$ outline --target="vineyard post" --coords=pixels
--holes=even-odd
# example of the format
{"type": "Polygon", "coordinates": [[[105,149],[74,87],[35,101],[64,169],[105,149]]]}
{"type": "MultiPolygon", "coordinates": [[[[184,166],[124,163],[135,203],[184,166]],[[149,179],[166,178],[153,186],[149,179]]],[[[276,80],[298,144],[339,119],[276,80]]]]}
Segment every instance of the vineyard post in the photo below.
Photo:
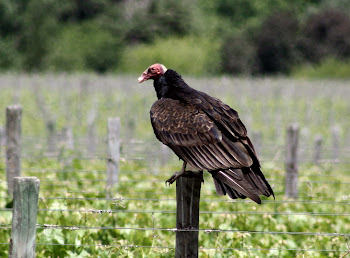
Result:
{"type": "Polygon", "coordinates": [[[50,152],[54,152],[56,148],[56,123],[54,119],[50,119],[45,122],[47,131],[47,139],[48,151],[50,152]]]}
{"type": "Polygon", "coordinates": [[[22,107],[18,105],[14,105],[12,106],[8,106],[6,110],[6,170],[8,189],[8,193],[11,197],[13,193],[13,183],[14,177],[17,177],[21,175],[21,133],[22,107]]]}
{"type": "Polygon", "coordinates": [[[176,182],[176,199],[177,203],[176,218],[176,227],[178,231],[176,231],[176,238],[175,257],[198,257],[198,246],[199,212],[200,193],[202,181],[197,177],[187,177],[183,176],[178,178],[176,182]]]}
{"type": "Polygon", "coordinates": [[[299,124],[292,124],[288,126],[287,131],[286,154],[286,161],[285,166],[286,170],[285,181],[285,193],[286,197],[291,198],[298,198],[298,185],[297,187],[298,181],[298,148],[299,128],[299,124]]]}
{"type": "Polygon", "coordinates": [[[88,112],[87,121],[87,128],[88,146],[88,152],[90,155],[94,155],[96,152],[96,127],[95,125],[97,113],[95,107],[88,112]]]}
{"type": "Polygon", "coordinates": [[[5,130],[4,128],[0,127],[0,160],[2,163],[2,157],[3,147],[4,147],[6,143],[4,142],[6,141],[5,130]]]}
{"type": "Polygon", "coordinates": [[[9,254],[9,257],[35,257],[36,222],[37,218],[37,213],[39,189],[40,180],[34,177],[14,177],[14,203],[13,208],[12,225],[9,254]]]}
{"type": "Polygon", "coordinates": [[[67,126],[62,129],[61,140],[61,145],[62,151],[68,151],[69,155],[64,155],[63,158],[64,166],[68,166],[72,164],[73,158],[71,154],[73,152],[74,148],[74,140],[73,131],[71,126],[67,126]]]}
{"type": "Polygon", "coordinates": [[[115,184],[118,182],[119,167],[120,151],[120,118],[109,118],[108,121],[108,135],[107,139],[108,143],[107,168],[107,189],[109,189],[115,184]]]}
{"type": "Polygon", "coordinates": [[[74,138],[73,131],[71,126],[67,126],[62,129],[62,144],[64,149],[72,151],[74,148],[74,138]]]}
{"type": "Polygon", "coordinates": [[[315,138],[314,149],[315,147],[314,152],[314,162],[317,166],[320,162],[322,149],[322,140],[323,140],[321,135],[316,135],[315,138]]]}
{"type": "Polygon", "coordinates": [[[35,98],[39,111],[41,111],[42,115],[44,119],[47,132],[47,139],[48,151],[53,153],[56,149],[56,122],[55,118],[51,112],[50,112],[49,108],[45,102],[44,98],[42,95],[41,91],[37,89],[35,89],[35,98]]]}
{"type": "Polygon", "coordinates": [[[340,130],[339,126],[335,126],[331,128],[332,140],[332,158],[336,163],[339,159],[339,153],[340,135],[340,130]]]}

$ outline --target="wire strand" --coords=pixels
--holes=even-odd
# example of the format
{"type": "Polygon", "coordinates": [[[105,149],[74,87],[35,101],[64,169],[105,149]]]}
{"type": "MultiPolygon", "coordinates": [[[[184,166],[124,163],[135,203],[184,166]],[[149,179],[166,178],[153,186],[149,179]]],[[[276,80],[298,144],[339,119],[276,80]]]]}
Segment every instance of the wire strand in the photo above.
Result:
{"type": "MultiPolygon", "coordinates": [[[[198,213],[202,214],[223,215],[235,214],[233,215],[268,215],[275,216],[279,215],[284,216],[350,216],[350,213],[341,213],[319,212],[315,212],[317,213],[311,212],[270,212],[248,211],[221,211],[223,212],[215,211],[201,211],[198,213]]],[[[69,212],[92,213],[100,213],[98,214],[107,213],[130,213],[141,214],[145,213],[158,214],[176,214],[176,210],[125,210],[121,209],[119,210],[115,210],[109,209],[111,210],[81,209],[38,209],[38,212],[69,212]]],[[[1,208],[0,211],[12,211],[12,208],[1,208]]]]}
{"type": "Polygon", "coordinates": [[[343,236],[347,237],[350,236],[350,233],[326,232],[293,232],[271,231],[257,231],[235,230],[213,229],[188,229],[166,228],[150,228],[116,227],[99,227],[93,226],[95,227],[83,226],[73,226],[51,225],[47,224],[41,225],[37,224],[37,229],[58,229],[81,230],[87,230],[91,229],[106,230],[130,230],[153,231],[159,231],[182,232],[194,232],[215,233],[219,232],[222,233],[238,233],[261,234],[270,234],[274,235],[278,234],[297,235],[320,236],[329,236],[334,237],[339,236],[343,236]]]}
{"type": "MultiPolygon", "coordinates": [[[[207,247],[199,247],[200,252],[201,251],[211,250],[220,251],[275,251],[292,251],[315,252],[338,252],[336,253],[343,252],[348,252],[348,250],[337,250],[319,249],[315,249],[293,248],[239,248],[231,248],[211,247],[213,248],[207,247]]],[[[36,243],[36,245],[53,246],[61,246],[84,247],[106,247],[104,248],[115,247],[128,249],[137,248],[162,249],[175,249],[175,247],[165,246],[155,246],[133,245],[115,245],[111,244],[109,245],[97,244],[91,245],[83,244],[51,243],[36,243]]],[[[0,243],[0,245],[9,245],[9,243],[0,243]]]]}

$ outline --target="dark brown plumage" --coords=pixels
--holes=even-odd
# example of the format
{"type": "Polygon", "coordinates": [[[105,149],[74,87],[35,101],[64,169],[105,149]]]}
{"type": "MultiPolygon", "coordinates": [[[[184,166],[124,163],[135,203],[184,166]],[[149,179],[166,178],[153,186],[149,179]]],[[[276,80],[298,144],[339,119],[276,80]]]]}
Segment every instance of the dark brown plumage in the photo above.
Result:
{"type": "Polygon", "coordinates": [[[166,69],[164,65],[154,64],[147,69],[139,78],[139,83],[149,79],[154,79],[154,85],[158,99],[153,105],[150,112],[152,126],[155,134],[159,141],[171,148],[178,157],[184,161],[184,168],[166,181],[171,184],[185,171],[187,163],[197,170],[201,171],[206,170],[212,174],[217,194],[222,195],[228,194],[232,199],[248,197],[258,203],[262,203],[258,195],[273,196],[273,191],[261,171],[259,162],[253,146],[247,135],[246,129],[239,117],[237,112],[218,99],[189,87],[175,71],[166,69]]]}

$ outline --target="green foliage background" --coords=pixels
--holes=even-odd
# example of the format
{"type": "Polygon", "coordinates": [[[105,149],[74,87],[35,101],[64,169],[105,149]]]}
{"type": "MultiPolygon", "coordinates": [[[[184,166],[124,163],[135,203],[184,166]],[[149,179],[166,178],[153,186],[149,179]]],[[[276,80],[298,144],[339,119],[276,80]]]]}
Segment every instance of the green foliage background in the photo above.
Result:
{"type": "MultiPolygon", "coordinates": [[[[139,73],[153,62],[162,62],[168,66],[192,75],[203,75],[223,73],[256,75],[267,74],[292,74],[295,69],[301,69],[309,65],[319,65],[331,58],[347,62],[350,55],[350,5],[348,1],[339,0],[306,1],[272,0],[266,1],[222,0],[218,1],[198,0],[149,0],[145,1],[133,0],[128,1],[108,0],[57,0],[3,0],[0,4],[0,69],[16,71],[97,72],[139,73]],[[322,39],[314,35],[324,30],[326,34],[322,39]]],[[[303,75],[308,76],[308,69],[304,70],[303,75]]]]}

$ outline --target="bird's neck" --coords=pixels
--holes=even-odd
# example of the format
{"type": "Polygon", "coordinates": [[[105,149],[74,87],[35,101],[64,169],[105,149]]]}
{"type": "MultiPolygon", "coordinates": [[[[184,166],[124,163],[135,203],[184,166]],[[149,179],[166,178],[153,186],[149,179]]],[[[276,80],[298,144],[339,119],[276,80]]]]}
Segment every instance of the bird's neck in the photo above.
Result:
{"type": "Polygon", "coordinates": [[[163,88],[164,86],[162,84],[162,80],[159,79],[161,78],[158,78],[154,79],[154,86],[157,96],[158,99],[164,98],[165,96],[165,90],[163,88]]]}
{"type": "Polygon", "coordinates": [[[157,96],[158,99],[165,98],[169,98],[186,102],[187,96],[192,94],[196,91],[190,87],[180,78],[167,78],[166,76],[162,76],[162,77],[154,79],[154,86],[157,96]]]}

